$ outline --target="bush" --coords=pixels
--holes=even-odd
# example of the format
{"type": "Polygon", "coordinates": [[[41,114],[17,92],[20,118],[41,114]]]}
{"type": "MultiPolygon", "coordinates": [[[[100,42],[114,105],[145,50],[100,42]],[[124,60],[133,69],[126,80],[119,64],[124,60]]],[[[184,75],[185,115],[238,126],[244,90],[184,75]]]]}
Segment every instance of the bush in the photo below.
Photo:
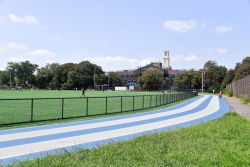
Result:
{"type": "Polygon", "coordinates": [[[248,104],[250,101],[250,99],[248,97],[244,97],[242,100],[243,105],[244,104],[248,104]]]}
{"type": "Polygon", "coordinates": [[[222,91],[222,93],[230,97],[234,96],[233,95],[233,91],[227,90],[229,89],[224,88],[222,91]]]}

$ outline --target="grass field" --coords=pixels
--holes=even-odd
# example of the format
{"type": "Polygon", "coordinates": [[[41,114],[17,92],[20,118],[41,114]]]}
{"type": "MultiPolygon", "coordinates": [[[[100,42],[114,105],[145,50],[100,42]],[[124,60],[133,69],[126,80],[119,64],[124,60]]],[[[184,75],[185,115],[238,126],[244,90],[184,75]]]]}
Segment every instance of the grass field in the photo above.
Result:
{"type": "MultiPolygon", "coordinates": [[[[55,98],[74,97],[81,97],[81,91],[79,90],[34,90],[0,90],[0,99],[23,98],[55,98]]],[[[152,95],[159,94],[159,92],[125,92],[107,91],[103,91],[105,92],[99,91],[85,91],[85,96],[88,97],[92,97],[111,96],[127,96],[146,95],[152,95]]]]}
{"type": "Polygon", "coordinates": [[[153,111],[153,110],[157,110],[174,106],[175,105],[179,104],[197,97],[196,95],[195,97],[193,97],[185,99],[175,102],[161,106],[157,107],[144,109],[132,111],[130,112],[121,112],[112,114],[104,115],[99,115],[86,117],[82,117],[67,119],[52,120],[37,122],[31,122],[27,123],[17,124],[4,125],[0,126],[0,130],[4,130],[16,128],[21,128],[35,126],[45,125],[54,124],[71,122],[76,121],[81,121],[95,119],[111,117],[125,115],[139,113],[153,111]]]}
{"type": "Polygon", "coordinates": [[[88,149],[79,149],[79,151],[73,152],[66,152],[63,154],[52,155],[39,159],[18,163],[12,166],[29,167],[57,167],[80,166],[127,166],[125,167],[134,166],[186,166],[226,166],[231,167],[249,166],[250,162],[250,146],[249,141],[250,135],[249,131],[250,127],[250,121],[249,121],[235,113],[227,113],[221,118],[189,127],[172,130],[165,132],[141,136],[129,141],[114,143],[102,146],[100,148],[87,150],[88,149]]]}
{"type": "Polygon", "coordinates": [[[44,120],[65,118],[85,116],[96,115],[108,113],[115,113],[128,111],[152,107],[159,106],[164,102],[171,103],[177,100],[176,97],[176,93],[173,95],[168,94],[163,96],[163,94],[158,92],[98,92],[92,91],[90,92],[86,91],[86,98],[81,97],[81,91],[49,91],[43,90],[15,91],[0,91],[0,119],[0,124],[8,124],[20,122],[24,122],[44,120]],[[57,99],[33,99],[35,100],[27,99],[21,99],[24,98],[59,98],[57,99]],[[18,100],[1,100],[2,99],[17,99],[18,100]],[[144,97],[137,95],[145,95],[144,97]],[[154,95],[152,96],[145,96],[147,95],[154,95]],[[106,95],[109,98],[105,98],[106,95]],[[122,98],[118,96],[123,96],[122,98]],[[69,97],[74,97],[72,99],[69,97]],[[117,96],[119,97],[112,97],[117,96]],[[59,99],[64,98],[66,99],[59,99]]]}

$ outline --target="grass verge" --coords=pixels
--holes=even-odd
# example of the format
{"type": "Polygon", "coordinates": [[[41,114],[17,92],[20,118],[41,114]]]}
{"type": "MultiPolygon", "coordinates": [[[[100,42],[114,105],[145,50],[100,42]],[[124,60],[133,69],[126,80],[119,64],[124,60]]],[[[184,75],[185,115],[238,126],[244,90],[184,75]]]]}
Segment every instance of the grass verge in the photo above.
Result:
{"type": "Polygon", "coordinates": [[[73,152],[66,152],[62,154],[52,155],[42,158],[34,160],[30,160],[23,162],[14,164],[13,166],[28,167],[39,167],[43,166],[50,167],[85,166],[158,166],[238,166],[248,166],[250,163],[250,148],[249,141],[250,135],[249,131],[250,127],[250,122],[236,113],[231,112],[218,119],[184,128],[177,129],[151,135],[147,135],[141,136],[129,141],[114,143],[102,146],[96,149],[83,149],[73,152]]]}
{"type": "Polygon", "coordinates": [[[34,126],[47,125],[52,124],[65,123],[70,122],[87,120],[103,118],[118,116],[125,115],[133,114],[138,113],[147,112],[161,109],[170,107],[184,102],[192,99],[197,97],[199,96],[195,96],[195,97],[188,98],[183,100],[165,105],[158,107],[133,111],[119,113],[115,113],[106,115],[100,115],[84,117],[68,119],[63,119],[46,121],[36,122],[24,123],[8,125],[4,125],[0,126],[0,130],[4,130],[17,128],[21,128],[34,126]]]}

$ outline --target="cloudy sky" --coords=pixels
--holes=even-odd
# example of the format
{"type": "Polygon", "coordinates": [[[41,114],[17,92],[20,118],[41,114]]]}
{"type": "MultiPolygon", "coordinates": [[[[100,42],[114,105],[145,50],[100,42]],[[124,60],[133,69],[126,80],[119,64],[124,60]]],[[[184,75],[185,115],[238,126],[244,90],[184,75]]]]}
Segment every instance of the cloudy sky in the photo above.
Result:
{"type": "Polygon", "coordinates": [[[81,61],[88,60],[101,66],[106,71],[114,70],[131,69],[144,65],[152,61],[162,61],[164,50],[170,50],[170,63],[173,69],[188,69],[192,68],[197,69],[201,68],[206,61],[211,60],[215,60],[219,65],[223,65],[229,68],[234,68],[236,62],[240,62],[245,57],[250,55],[250,0],[177,0],[173,1],[169,0],[52,0],[0,0],[0,70],[6,69],[7,62],[14,61],[23,61],[28,60],[39,65],[40,67],[53,62],[64,63],[69,62],[78,63],[81,61]]]}

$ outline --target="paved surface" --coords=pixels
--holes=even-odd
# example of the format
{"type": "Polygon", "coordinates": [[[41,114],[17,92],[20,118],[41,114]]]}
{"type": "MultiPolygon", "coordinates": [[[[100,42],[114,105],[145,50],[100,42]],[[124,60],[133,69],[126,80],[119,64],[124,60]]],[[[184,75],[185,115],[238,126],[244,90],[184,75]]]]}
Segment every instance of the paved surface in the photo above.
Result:
{"type": "Polygon", "coordinates": [[[51,154],[65,150],[70,151],[74,151],[77,147],[92,148],[97,147],[103,144],[107,144],[111,142],[128,140],[140,135],[153,133],[179,127],[190,126],[190,125],[214,119],[223,116],[225,112],[229,112],[229,107],[223,99],[219,99],[218,96],[203,95],[196,98],[172,107],[155,111],[129,115],[116,117],[92,120],[67,123],[52,125],[31,127],[29,128],[23,128],[8,130],[0,130],[0,160],[3,165],[9,164],[16,160],[22,161],[28,158],[31,159],[44,156],[44,155],[51,154]]]}
{"type": "Polygon", "coordinates": [[[236,112],[240,115],[248,119],[249,121],[250,119],[250,106],[242,103],[241,101],[233,97],[223,96],[223,97],[227,103],[230,107],[232,112],[236,112]]]}

